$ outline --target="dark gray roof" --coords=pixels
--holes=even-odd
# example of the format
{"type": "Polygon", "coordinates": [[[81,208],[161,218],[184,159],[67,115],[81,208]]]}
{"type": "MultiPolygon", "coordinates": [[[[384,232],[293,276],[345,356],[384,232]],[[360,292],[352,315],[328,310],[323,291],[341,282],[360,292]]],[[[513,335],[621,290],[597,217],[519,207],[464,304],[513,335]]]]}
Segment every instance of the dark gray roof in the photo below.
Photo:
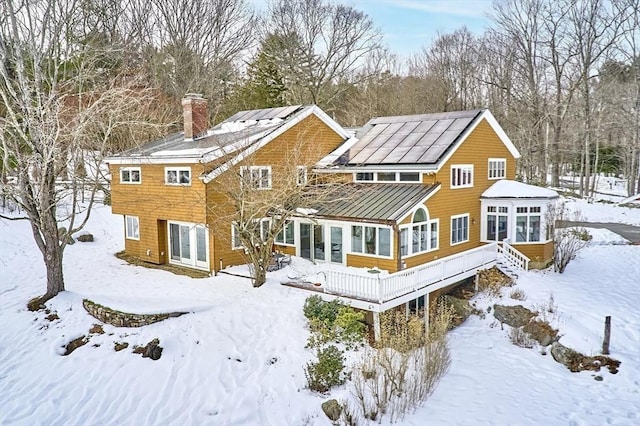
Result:
{"type": "Polygon", "coordinates": [[[301,105],[292,105],[294,106],[289,106],[274,108],[263,109],[242,111],[238,112],[224,121],[222,123],[231,122],[239,122],[253,120],[264,120],[276,118],[284,119],[301,108],[301,105]]]}
{"type": "Polygon", "coordinates": [[[208,134],[192,140],[184,140],[184,132],[173,134],[161,139],[147,143],[139,147],[114,155],[114,157],[147,156],[166,151],[179,151],[196,149],[200,151],[199,156],[205,154],[208,150],[212,151],[219,148],[224,148],[238,141],[247,139],[264,132],[268,133],[281,125],[279,124],[268,126],[257,126],[251,127],[237,131],[217,134],[208,134]]]}
{"type": "Polygon", "coordinates": [[[483,110],[469,110],[452,112],[375,118],[369,121],[361,130],[357,136],[359,140],[349,151],[348,159],[342,159],[348,165],[434,164],[457,142],[465,130],[479,117],[483,110]]]}
{"type": "Polygon", "coordinates": [[[359,184],[353,183],[346,185],[334,194],[330,200],[325,200],[318,206],[313,208],[318,211],[315,216],[331,218],[346,218],[370,220],[374,221],[389,220],[397,221],[428,196],[438,185],[428,186],[420,184],[359,184]]]}

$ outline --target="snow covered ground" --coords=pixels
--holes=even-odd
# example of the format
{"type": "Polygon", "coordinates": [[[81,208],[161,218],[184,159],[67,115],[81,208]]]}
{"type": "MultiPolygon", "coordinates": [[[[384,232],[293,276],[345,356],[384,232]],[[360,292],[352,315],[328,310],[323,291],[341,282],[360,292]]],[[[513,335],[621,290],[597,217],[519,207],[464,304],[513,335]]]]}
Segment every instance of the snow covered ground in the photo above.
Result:
{"type": "MultiPolygon", "coordinates": [[[[305,292],[277,284],[288,274],[306,270],[305,262],[295,258],[291,269],[269,273],[267,285],[254,290],[247,279],[225,276],[196,279],[128,265],[112,255],[123,249],[122,218],[111,214],[108,207],[97,208],[86,230],[94,234],[96,242],[71,245],[65,253],[66,291],[47,304],[61,319],[46,321],[45,314],[28,312],[24,306],[29,299],[45,291],[45,269],[26,222],[0,222],[0,425],[330,425],[319,405],[328,398],[347,396],[346,386],[335,389],[330,396],[316,395],[305,388],[304,365],[313,358],[312,352],[304,348],[308,334],[302,312],[305,292]],[[137,329],[104,326],[105,335],[92,335],[88,344],[63,357],[63,345],[87,332],[95,321],[82,308],[83,297],[117,309],[145,313],[186,310],[192,313],[137,329]],[[157,336],[163,349],[161,360],[153,361],[130,352],[134,345],[144,345],[157,336]],[[129,348],[115,353],[114,342],[129,342],[129,348]]],[[[561,329],[561,343],[590,355],[600,352],[605,315],[612,315],[611,356],[623,362],[617,376],[601,370],[602,382],[595,381],[593,372],[572,373],[539,350],[515,347],[491,315],[472,318],[450,333],[453,365],[427,403],[400,423],[408,425],[565,425],[640,424],[640,246],[621,245],[621,238],[604,230],[593,230],[594,239],[560,275],[549,271],[524,273],[516,285],[529,296],[523,303],[509,298],[509,288],[498,303],[540,307],[552,298],[557,312],[549,318],[561,329]]],[[[614,221],[640,224],[639,210],[593,204],[587,219],[602,220],[610,215],[614,221]]],[[[480,295],[475,302],[483,308],[497,302],[480,295]]]]}

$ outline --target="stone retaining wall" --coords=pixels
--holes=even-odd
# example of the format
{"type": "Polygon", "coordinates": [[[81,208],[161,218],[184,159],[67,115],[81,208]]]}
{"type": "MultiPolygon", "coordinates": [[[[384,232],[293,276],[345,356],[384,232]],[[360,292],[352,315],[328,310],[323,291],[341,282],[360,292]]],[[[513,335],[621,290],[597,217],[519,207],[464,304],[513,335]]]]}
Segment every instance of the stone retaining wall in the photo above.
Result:
{"type": "Polygon", "coordinates": [[[154,314],[135,314],[118,311],[95,303],[87,299],[83,299],[83,305],[86,311],[92,316],[102,322],[118,327],[141,327],[161,321],[171,317],[179,317],[187,312],[177,312],[154,314]]]}

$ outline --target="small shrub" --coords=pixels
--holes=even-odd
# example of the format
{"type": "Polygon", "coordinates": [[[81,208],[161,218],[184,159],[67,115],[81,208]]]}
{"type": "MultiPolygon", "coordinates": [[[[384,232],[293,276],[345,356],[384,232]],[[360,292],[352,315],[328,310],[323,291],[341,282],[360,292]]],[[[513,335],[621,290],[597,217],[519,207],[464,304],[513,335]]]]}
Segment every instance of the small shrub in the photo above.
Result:
{"type": "Polygon", "coordinates": [[[305,376],[307,380],[309,389],[316,392],[325,393],[329,391],[332,386],[340,385],[345,382],[344,365],[344,357],[343,352],[339,350],[336,346],[332,345],[317,351],[318,362],[309,362],[305,368],[305,376]]]}
{"type": "Polygon", "coordinates": [[[524,348],[533,348],[535,345],[535,341],[531,338],[529,334],[524,331],[522,327],[513,327],[510,332],[509,337],[512,343],[517,346],[524,348]]]}
{"type": "Polygon", "coordinates": [[[324,301],[320,296],[314,295],[306,299],[303,309],[303,312],[306,318],[310,320],[316,320],[327,323],[332,325],[335,321],[341,306],[344,306],[340,301],[336,300],[329,302],[324,301]]]}
{"type": "Polygon", "coordinates": [[[356,310],[347,306],[340,307],[340,309],[334,323],[334,327],[336,337],[340,342],[345,344],[349,348],[353,348],[358,344],[362,342],[365,336],[364,312],[356,310]]]}
{"type": "Polygon", "coordinates": [[[512,289],[509,296],[513,299],[516,300],[523,301],[527,299],[527,297],[523,290],[522,290],[518,288],[513,288],[515,289],[512,289]]]}

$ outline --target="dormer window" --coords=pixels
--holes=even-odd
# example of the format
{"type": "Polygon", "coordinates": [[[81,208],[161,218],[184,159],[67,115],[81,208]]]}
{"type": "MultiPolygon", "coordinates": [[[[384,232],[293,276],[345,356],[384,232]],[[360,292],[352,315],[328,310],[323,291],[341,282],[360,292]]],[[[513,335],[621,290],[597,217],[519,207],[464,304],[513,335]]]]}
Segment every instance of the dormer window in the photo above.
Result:
{"type": "Polygon", "coordinates": [[[141,184],[141,171],[140,167],[124,167],[120,169],[120,183],[127,184],[141,184]]]}
{"type": "Polygon", "coordinates": [[[165,185],[191,185],[191,167],[165,167],[165,185]]]}

